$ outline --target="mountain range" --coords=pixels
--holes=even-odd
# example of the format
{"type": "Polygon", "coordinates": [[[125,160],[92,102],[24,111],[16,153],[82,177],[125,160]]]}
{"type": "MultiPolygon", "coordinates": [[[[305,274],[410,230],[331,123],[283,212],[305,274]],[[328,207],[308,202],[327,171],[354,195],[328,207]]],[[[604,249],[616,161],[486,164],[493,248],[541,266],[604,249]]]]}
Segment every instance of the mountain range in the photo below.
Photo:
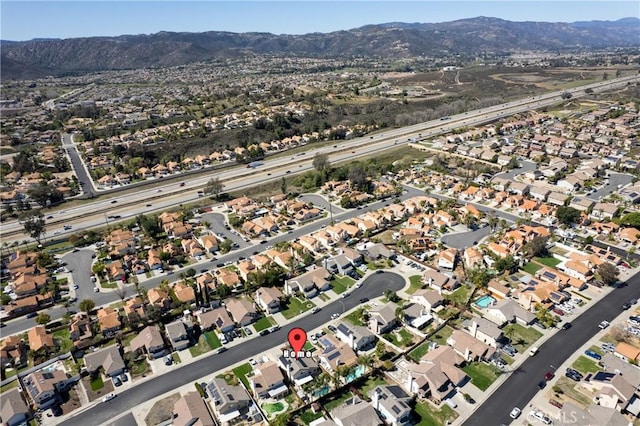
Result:
{"type": "Polygon", "coordinates": [[[326,33],[312,33],[300,35],[277,35],[269,33],[238,33],[214,31],[197,33],[181,32],[163,32],[147,35],[125,35],[113,37],[88,37],[64,39],[36,39],[22,42],[0,41],[0,69],[3,79],[23,79],[44,76],[110,70],[176,66],[217,58],[236,57],[259,54],[286,54],[318,57],[361,56],[388,58],[403,58],[421,56],[441,57],[453,54],[469,55],[482,52],[503,53],[522,51],[560,51],[570,49],[592,49],[616,47],[640,47],[640,18],[625,18],[615,21],[595,21],[564,23],[532,22],[514,22],[486,16],[441,23],[390,23],[365,26],[349,30],[326,33]]]}

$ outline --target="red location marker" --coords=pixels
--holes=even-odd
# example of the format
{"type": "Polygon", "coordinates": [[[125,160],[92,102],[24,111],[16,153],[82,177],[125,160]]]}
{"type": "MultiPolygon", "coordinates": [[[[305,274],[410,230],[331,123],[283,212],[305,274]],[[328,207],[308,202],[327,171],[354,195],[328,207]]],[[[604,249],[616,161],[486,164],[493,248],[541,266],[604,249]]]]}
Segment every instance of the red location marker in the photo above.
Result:
{"type": "Polygon", "coordinates": [[[296,358],[298,358],[297,353],[302,350],[306,342],[307,338],[307,334],[303,329],[299,328],[294,328],[289,331],[288,335],[288,339],[289,343],[292,348],[296,353],[296,358]]]}

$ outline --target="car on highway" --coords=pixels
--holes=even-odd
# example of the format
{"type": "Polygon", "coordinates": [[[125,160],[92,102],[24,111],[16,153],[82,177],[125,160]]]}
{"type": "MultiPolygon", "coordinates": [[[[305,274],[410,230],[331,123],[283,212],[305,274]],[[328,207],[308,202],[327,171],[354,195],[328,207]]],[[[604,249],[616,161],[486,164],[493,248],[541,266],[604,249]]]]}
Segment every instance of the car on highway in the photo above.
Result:
{"type": "Polygon", "coordinates": [[[117,395],[113,393],[109,393],[102,398],[102,402],[107,402],[115,398],[116,396],[117,395]]]}
{"type": "Polygon", "coordinates": [[[114,204],[118,202],[117,200],[113,200],[112,199],[111,204],[114,204]]]}
{"type": "Polygon", "coordinates": [[[509,415],[512,419],[516,419],[520,416],[521,412],[521,411],[518,407],[514,407],[510,413],[509,415]]]}

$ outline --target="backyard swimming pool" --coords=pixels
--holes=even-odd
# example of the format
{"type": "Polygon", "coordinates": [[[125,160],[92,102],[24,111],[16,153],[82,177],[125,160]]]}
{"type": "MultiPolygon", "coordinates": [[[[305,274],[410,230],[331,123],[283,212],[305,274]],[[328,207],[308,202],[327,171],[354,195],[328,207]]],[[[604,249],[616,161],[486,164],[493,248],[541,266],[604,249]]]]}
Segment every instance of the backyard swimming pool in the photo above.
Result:
{"type": "Polygon", "coordinates": [[[486,308],[496,302],[496,299],[491,296],[485,295],[478,299],[474,302],[478,307],[482,308],[486,308]]]}

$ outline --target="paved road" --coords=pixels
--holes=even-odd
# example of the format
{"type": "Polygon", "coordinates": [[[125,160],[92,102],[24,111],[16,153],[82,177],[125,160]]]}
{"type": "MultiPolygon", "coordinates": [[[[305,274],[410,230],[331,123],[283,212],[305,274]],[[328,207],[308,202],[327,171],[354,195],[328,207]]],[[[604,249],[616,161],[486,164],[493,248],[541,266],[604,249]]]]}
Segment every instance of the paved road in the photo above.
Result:
{"type": "MultiPolygon", "coordinates": [[[[560,331],[541,346],[539,354],[526,360],[473,414],[463,425],[468,426],[480,426],[506,424],[512,423],[509,414],[513,407],[520,407],[523,411],[523,416],[528,416],[528,411],[526,406],[538,391],[537,383],[542,380],[545,373],[562,364],[579,348],[599,331],[598,324],[603,320],[610,321],[621,313],[621,305],[633,298],[640,298],[640,272],[629,279],[626,286],[613,291],[571,322],[573,326],[569,331],[560,331]]],[[[565,372],[558,371],[557,375],[565,372]]]]}
{"type": "Polygon", "coordinates": [[[590,195],[585,197],[595,201],[599,201],[604,198],[616,191],[620,188],[625,186],[632,182],[634,178],[631,174],[625,174],[610,172],[609,177],[607,184],[590,195]]]}
{"type": "Polygon", "coordinates": [[[265,336],[256,337],[240,345],[231,347],[224,353],[202,357],[190,364],[177,368],[124,391],[116,398],[106,403],[100,403],[84,412],[62,423],[68,426],[77,425],[81,426],[102,424],[140,404],[188,383],[192,383],[204,376],[225,369],[243,359],[251,357],[285,343],[290,329],[297,327],[307,330],[311,330],[331,322],[330,316],[334,313],[342,313],[344,305],[347,310],[354,308],[360,304],[359,299],[364,297],[373,298],[378,297],[387,289],[397,291],[404,287],[405,282],[404,278],[396,274],[386,272],[371,275],[364,281],[362,287],[354,289],[349,297],[335,301],[315,314],[306,316],[295,321],[275,332],[265,336]]]}
{"type": "Polygon", "coordinates": [[[447,234],[441,237],[441,242],[447,246],[461,250],[476,245],[478,241],[487,236],[492,232],[489,226],[485,226],[471,231],[454,233],[452,234],[447,234]]]}
{"type": "Polygon", "coordinates": [[[225,228],[225,217],[223,213],[208,213],[202,214],[202,220],[209,222],[209,229],[218,234],[222,234],[226,239],[230,239],[234,243],[238,244],[239,249],[243,249],[252,246],[252,243],[246,241],[236,232],[229,230],[225,228]]]}
{"type": "Polygon", "coordinates": [[[505,179],[514,180],[515,176],[525,173],[532,170],[535,170],[537,167],[536,163],[531,161],[526,160],[521,162],[520,161],[521,167],[517,168],[496,174],[495,177],[499,177],[505,179]]]}
{"type": "Polygon", "coordinates": [[[327,199],[317,194],[301,194],[298,198],[303,201],[307,203],[311,203],[315,206],[317,206],[323,209],[329,213],[330,209],[334,215],[344,212],[345,210],[332,204],[331,206],[327,199]]]}
{"type": "Polygon", "coordinates": [[[70,134],[63,133],[61,137],[63,147],[70,158],[72,167],[84,192],[84,196],[81,198],[91,198],[98,194],[95,189],[93,181],[88,174],[83,162],[77,150],[77,148],[73,143],[70,134]]]}
{"type": "Polygon", "coordinates": [[[94,286],[90,279],[92,256],[96,253],[91,249],[82,249],[75,252],[70,252],[62,256],[61,260],[67,263],[67,267],[71,272],[74,284],[78,284],[79,288],[75,292],[78,302],[84,299],[93,299],[99,307],[101,300],[108,300],[104,304],[109,302],[110,297],[106,294],[95,293],[93,290],[94,286]]]}

